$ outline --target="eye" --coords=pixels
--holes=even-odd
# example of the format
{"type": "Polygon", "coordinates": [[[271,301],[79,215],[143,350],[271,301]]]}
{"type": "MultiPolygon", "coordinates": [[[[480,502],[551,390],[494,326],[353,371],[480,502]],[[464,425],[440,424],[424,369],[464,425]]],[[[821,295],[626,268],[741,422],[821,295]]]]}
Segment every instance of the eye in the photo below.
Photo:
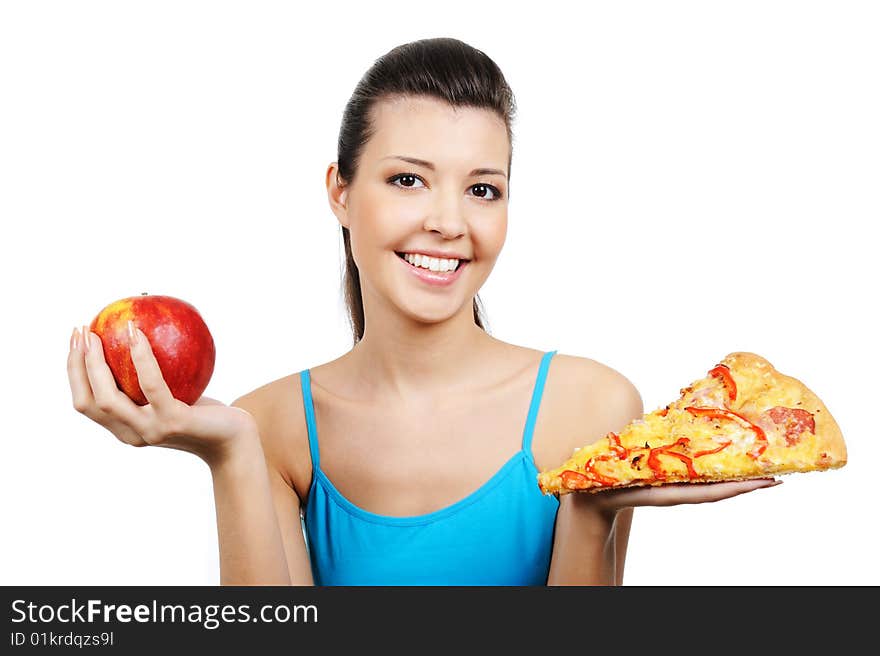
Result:
{"type": "MultiPolygon", "coordinates": [[[[415,180],[424,183],[421,177],[413,173],[405,173],[396,175],[388,179],[388,183],[401,188],[410,189],[419,188],[414,186],[415,180]],[[408,184],[394,184],[399,181],[408,181],[408,184]]],[[[495,186],[484,183],[478,183],[470,187],[470,189],[488,189],[493,194],[491,198],[486,198],[482,195],[475,195],[476,198],[490,202],[499,200],[503,197],[501,193],[495,186]]]]}
{"type": "MultiPolygon", "coordinates": [[[[399,180],[406,180],[421,181],[420,177],[414,174],[410,173],[400,174],[394,176],[387,181],[392,184],[399,180]]],[[[406,188],[416,188],[409,184],[404,184],[403,187],[406,188]]],[[[398,184],[393,186],[399,186],[398,184]]]]}
{"type": "Polygon", "coordinates": [[[495,201],[500,199],[501,195],[500,191],[494,186],[483,183],[478,184],[474,185],[470,189],[481,188],[491,190],[493,197],[488,199],[483,198],[483,196],[476,196],[483,200],[495,201]]]}

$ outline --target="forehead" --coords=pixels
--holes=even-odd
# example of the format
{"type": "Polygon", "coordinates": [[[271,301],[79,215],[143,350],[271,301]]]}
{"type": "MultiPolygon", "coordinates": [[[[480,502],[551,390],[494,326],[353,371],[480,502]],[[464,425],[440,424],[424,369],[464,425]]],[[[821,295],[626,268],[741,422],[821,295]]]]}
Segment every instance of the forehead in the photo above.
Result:
{"type": "Polygon", "coordinates": [[[501,118],[491,110],[466,107],[455,108],[442,100],[420,97],[385,99],[376,103],[372,116],[375,133],[364,149],[365,158],[378,159],[391,155],[405,155],[436,162],[438,166],[469,166],[477,160],[475,165],[499,168],[506,171],[509,152],[509,145],[506,126],[501,118]]]}

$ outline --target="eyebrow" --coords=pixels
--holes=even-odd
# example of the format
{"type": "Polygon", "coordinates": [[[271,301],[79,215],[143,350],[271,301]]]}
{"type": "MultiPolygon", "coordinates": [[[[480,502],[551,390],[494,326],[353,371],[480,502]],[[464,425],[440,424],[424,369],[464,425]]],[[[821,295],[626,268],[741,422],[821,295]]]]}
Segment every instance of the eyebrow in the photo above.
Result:
{"type": "MultiPolygon", "coordinates": [[[[397,159],[423,167],[433,171],[435,170],[435,165],[428,161],[416,158],[398,155],[390,155],[392,156],[383,157],[382,160],[389,159],[397,159]]],[[[506,174],[502,170],[491,168],[476,168],[469,172],[469,176],[486,175],[496,174],[507,178],[506,174]]]]}

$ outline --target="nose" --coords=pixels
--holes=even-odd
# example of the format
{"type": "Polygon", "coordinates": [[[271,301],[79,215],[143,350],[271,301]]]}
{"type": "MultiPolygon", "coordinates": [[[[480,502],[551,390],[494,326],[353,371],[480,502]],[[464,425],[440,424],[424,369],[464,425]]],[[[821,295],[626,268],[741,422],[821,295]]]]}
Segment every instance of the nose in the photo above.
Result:
{"type": "Polygon", "coordinates": [[[438,232],[446,238],[452,239],[467,233],[467,222],[460,199],[456,197],[446,196],[440,198],[437,203],[433,204],[424,221],[424,227],[426,231],[438,232]]]}

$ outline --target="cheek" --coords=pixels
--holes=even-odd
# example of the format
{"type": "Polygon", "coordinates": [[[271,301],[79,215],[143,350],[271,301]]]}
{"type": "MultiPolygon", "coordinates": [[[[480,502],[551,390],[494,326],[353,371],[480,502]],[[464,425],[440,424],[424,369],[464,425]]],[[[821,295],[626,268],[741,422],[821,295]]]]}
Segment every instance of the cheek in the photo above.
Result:
{"type": "Polygon", "coordinates": [[[353,222],[360,231],[359,242],[365,246],[380,249],[392,249],[397,245],[402,236],[410,233],[420,225],[418,212],[414,211],[412,203],[397,202],[386,193],[379,189],[364,195],[353,222]]]}
{"type": "Polygon", "coordinates": [[[491,222],[487,222],[473,229],[473,239],[475,246],[476,254],[486,259],[493,259],[498,256],[506,240],[507,228],[507,222],[506,217],[501,217],[491,222]]]}
{"type": "Polygon", "coordinates": [[[371,227],[363,222],[363,217],[360,217],[349,224],[349,233],[350,245],[352,256],[358,269],[363,271],[367,262],[364,258],[365,253],[369,256],[370,248],[369,239],[370,241],[371,227]]]}
{"type": "Polygon", "coordinates": [[[360,208],[359,214],[351,221],[349,229],[351,252],[356,264],[360,270],[370,269],[370,261],[379,261],[394,249],[400,239],[401,231],[395,228],[395,222],[393,216],[379,210],[373,212],[366,208],[360,208]]]}

